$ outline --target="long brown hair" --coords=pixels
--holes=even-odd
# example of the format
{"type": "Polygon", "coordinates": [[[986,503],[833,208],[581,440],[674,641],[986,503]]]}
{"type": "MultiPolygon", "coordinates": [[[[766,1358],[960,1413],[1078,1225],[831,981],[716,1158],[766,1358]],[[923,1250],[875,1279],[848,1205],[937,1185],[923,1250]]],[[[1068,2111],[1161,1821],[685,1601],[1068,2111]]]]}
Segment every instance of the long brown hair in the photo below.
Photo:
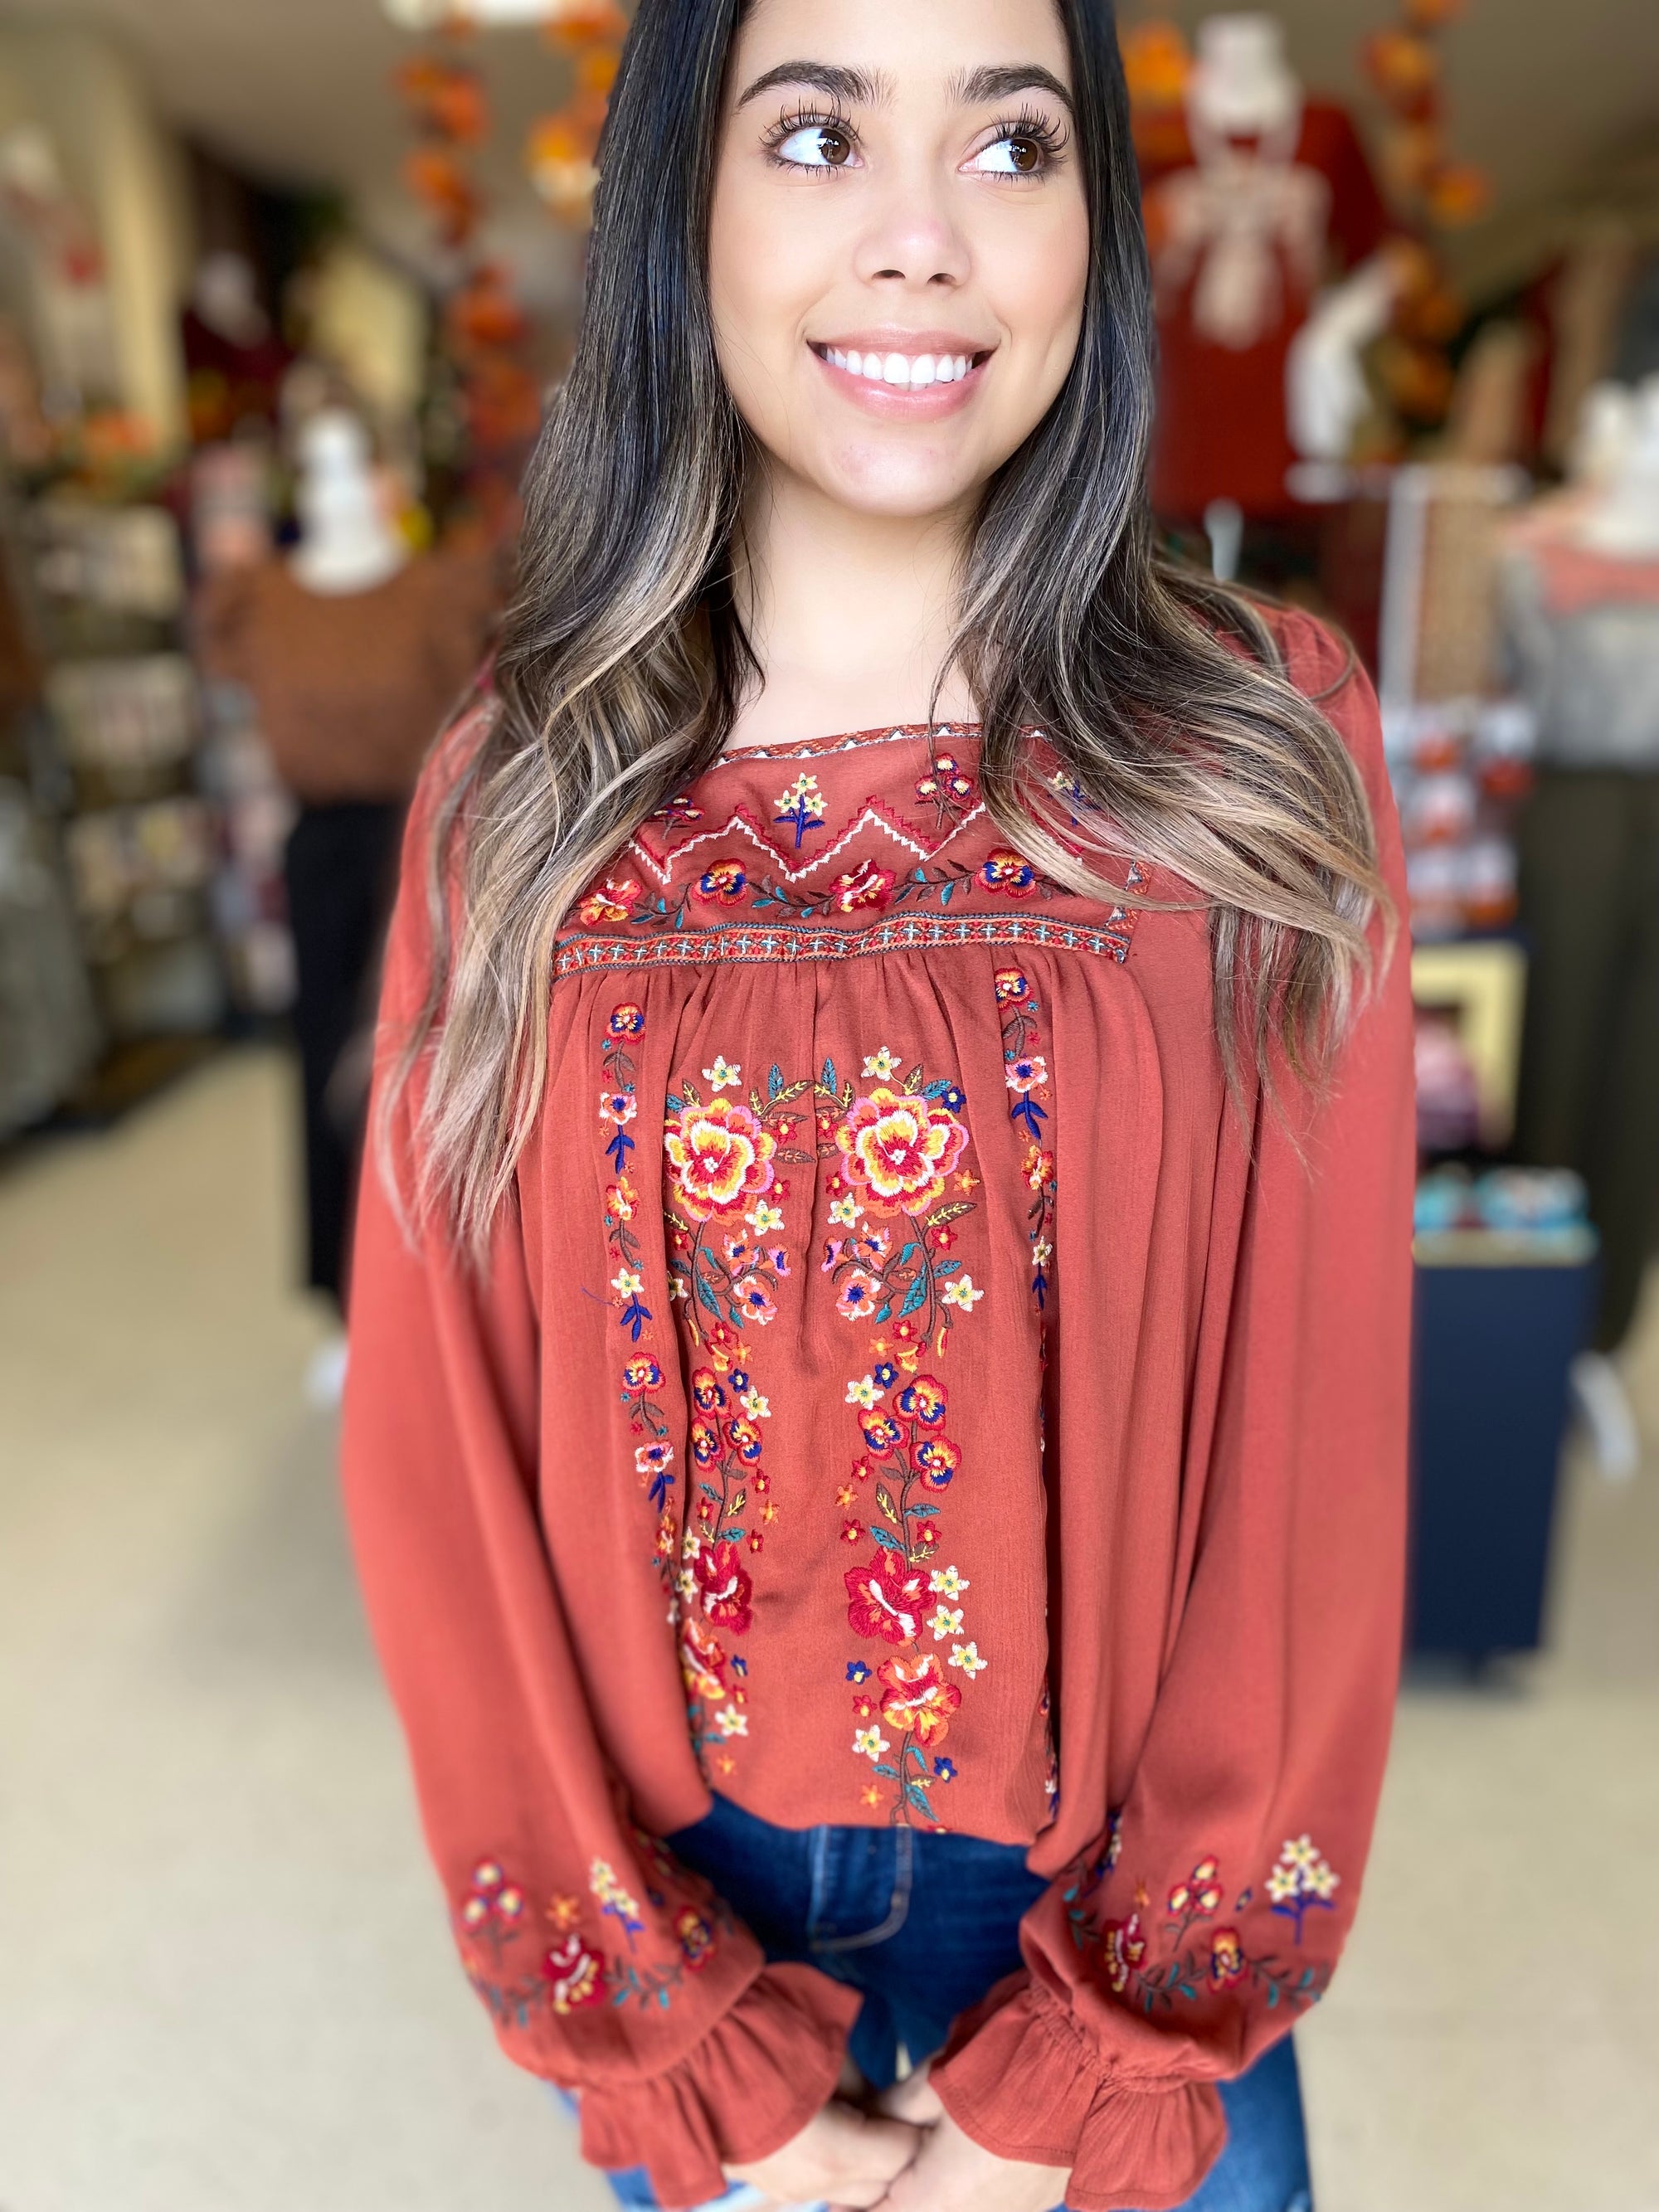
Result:
{"type": "MultiPolygon", "coordinates": [[[[480,1250],[538,1110],[547,1079],[547,1012],[560,926],[573,901],[659,805],[719,758],[757,665],[732,596],[732,546],[752,448],[718,368],[707,291],[707,228],[725,75],[744,0],[640,0],[605,129],[585,313],[573,367],[551,408],[526,478],[520,582],[496,659],[497,700],[434,811],[428,890],[434,947],[426,994],[387,1094],[388,1109],[419,1060],[417,1208],[439,1211],[462,1243],[480,1250]]],[[[1092,226],[1083,332],[1066,385],[1042,422],[988,487],[965,551],[955,661],[979,708],[983,797],[1006,837],[1059,883],[1098,894],[1102,878],[1061,836],[1054,793],[1031,787],[1025,731],[1043,730],[1082,799],[1129,852],[1188,884],[1211,916],[1216,1036],[1230,1081],[1280,1053],[1316,1075],[1345,1025],[1368,968],[1367,925],[1382,896],[1366,795],[1346,747],[1321,712],[1286,680],[1272,630],[1249,601],[1159,556],[1145,490],[1152,410],[1150,289],[1123,76],[1109,0],[1057,0],[1070,45],[1077,134],[1092,226]]]]}

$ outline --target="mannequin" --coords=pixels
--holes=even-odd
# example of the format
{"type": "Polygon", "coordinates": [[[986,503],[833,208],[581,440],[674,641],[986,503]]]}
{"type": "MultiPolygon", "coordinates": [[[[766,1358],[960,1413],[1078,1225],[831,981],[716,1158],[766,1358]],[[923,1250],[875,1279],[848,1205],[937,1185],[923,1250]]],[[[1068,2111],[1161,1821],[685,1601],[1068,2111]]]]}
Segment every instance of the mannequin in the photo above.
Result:
{"type": "Polygon", "coordinates": [[[1640,1444],[1616,1358],[1633,1318],[1659,1211],[1659,378],[1632,392],[1601,386],[1588,396],[1573,449],[1580,481],[1522,522],[1505,560],[1507,635],[1517,678],[1540,718],[1540,773],[1522,838],[1522,912],[1534,945],[1522,1072],[1518,1151],[1530,1164],[1572,1167],[1584,1177],[1602,1244],[1601,1300],[1593,1347],[1574,1366],[1575,1391],[1605,1474],[1627,1477],[1639,1463],[1640,1444]]]}
{"type": "MultiPolygon", "coordinates": [[[[309,1284],[337,1302],[343,1299],[363,1097],[353,1046],[363,1031],[406,799],[432,734],[481,659],[494,598],[488,558],[442,552],[416,556],[390,521],[364,424],[349,410],[330,407],[313,415],[296,434],[298,545],[251,571],[213,580],[199,610],[203,651],[216,672],[248,686],[277,768],[300,804],[285,854],[285,877],[298,979],[294,1019],[301,1065],[307,1169],[309,1284]]],[[[313,1370],[316,1395],[336,1395],[343,1370],[337,1348],[313,1370]]]]}
{"type": "Polygon", "coordinates": [[[1376,256],[1387,230],[1386,215],[1353,128],[1342,109],[1306,96],[1287,58],[1281,25],[1264,13],[1224,14],[1202,24],[1185,105],[1186,146],[1179,161],[1146,170],[1146,221],[1158,289],[1163,357],[1159,441],[1154,465],[1154,502],[1170,520],[1224,521],[1229,502],[1242,522],[1287,520],[1297,508],[1285,479],[1297,458],[1341,458],[1365,397],[1357,353],[1386,319],[1392,287],[1376,256]],[[1333,261],[1357,283],[1320,293],[1333,261]]]}

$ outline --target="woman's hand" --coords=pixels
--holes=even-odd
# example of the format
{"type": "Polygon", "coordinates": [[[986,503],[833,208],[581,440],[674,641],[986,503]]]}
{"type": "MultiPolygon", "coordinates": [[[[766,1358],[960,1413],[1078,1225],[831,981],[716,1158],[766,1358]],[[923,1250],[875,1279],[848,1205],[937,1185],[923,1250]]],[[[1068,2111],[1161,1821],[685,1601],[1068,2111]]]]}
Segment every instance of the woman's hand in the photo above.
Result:
{"type": "Polygon", "coordinates": [[[878,2212],[1049,2212],[1062,2205],[1070,2170],[1003,2160],[977,2144],[952,2122],[929,2081],[925,2065],[880,2098],[882,2111],[925,2130],[920,2150],[878,2201],[878,2212]]]}
{"type": "Polygon", "coordinates": [[[836,2212],[858,2212],[886,2201],[889,2187],[915,2157],[923,2138],[920,2127],[900,2118],[866,2112],[847,2100],[864,2088],[861,2077],[849,2062],[844,2068],[837,2094],[797,2136],[766,2160],[725,2169],[732,2179],[750,2183],[781,2205],[826,2203],[836,2212]]]}

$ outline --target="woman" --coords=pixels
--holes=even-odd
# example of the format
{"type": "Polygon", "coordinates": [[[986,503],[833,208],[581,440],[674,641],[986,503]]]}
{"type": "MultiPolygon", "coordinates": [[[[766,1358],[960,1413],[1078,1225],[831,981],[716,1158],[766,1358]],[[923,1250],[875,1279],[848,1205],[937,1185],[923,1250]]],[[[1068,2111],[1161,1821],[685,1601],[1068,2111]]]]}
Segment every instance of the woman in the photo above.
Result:
{"type": "Polygon", "coordinates": [[[738,2177],[774,2199],[936,2212],[1220,2203],[1275,2212],[1307,2197],[1289,2027],[1324,1987],[1353,1907],[1384,1755],[1398,1636],[1412,1132],[1407,981],[1389,928],[1398,861],[1371,694],[1324,633],[1158,565],[1141,489],[1150,412],[1146,280],[1121,79],[1107,0],[642,0],[611,110],[582,340],[532,472],[521,592],[486,699],[440,751],[412,823],[386,1003],[380,1178],[364,1197],[346,1442],[348,1492],[365,1584],[465,1966],[511,2056],[580,2099],[584,2149],[629,2201],[697,2205],[738,2177]]]}

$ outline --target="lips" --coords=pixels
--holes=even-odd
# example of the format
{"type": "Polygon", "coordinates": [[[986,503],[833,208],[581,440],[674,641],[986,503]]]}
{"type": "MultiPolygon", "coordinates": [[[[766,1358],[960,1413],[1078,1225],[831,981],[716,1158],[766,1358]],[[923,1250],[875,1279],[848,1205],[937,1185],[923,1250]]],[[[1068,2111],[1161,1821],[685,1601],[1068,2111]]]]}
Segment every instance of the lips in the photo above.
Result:
{"type": "Polygon", "coordinates": [[[919,393],[963,383],[988,360],[993,349],[972,347],[958,338],[918,333],[906,343],[882,343],[878,337],[862,343],[811,341],[811,350],[830,368],[846,374],[863,387],[892,392],[919,393]]]}

